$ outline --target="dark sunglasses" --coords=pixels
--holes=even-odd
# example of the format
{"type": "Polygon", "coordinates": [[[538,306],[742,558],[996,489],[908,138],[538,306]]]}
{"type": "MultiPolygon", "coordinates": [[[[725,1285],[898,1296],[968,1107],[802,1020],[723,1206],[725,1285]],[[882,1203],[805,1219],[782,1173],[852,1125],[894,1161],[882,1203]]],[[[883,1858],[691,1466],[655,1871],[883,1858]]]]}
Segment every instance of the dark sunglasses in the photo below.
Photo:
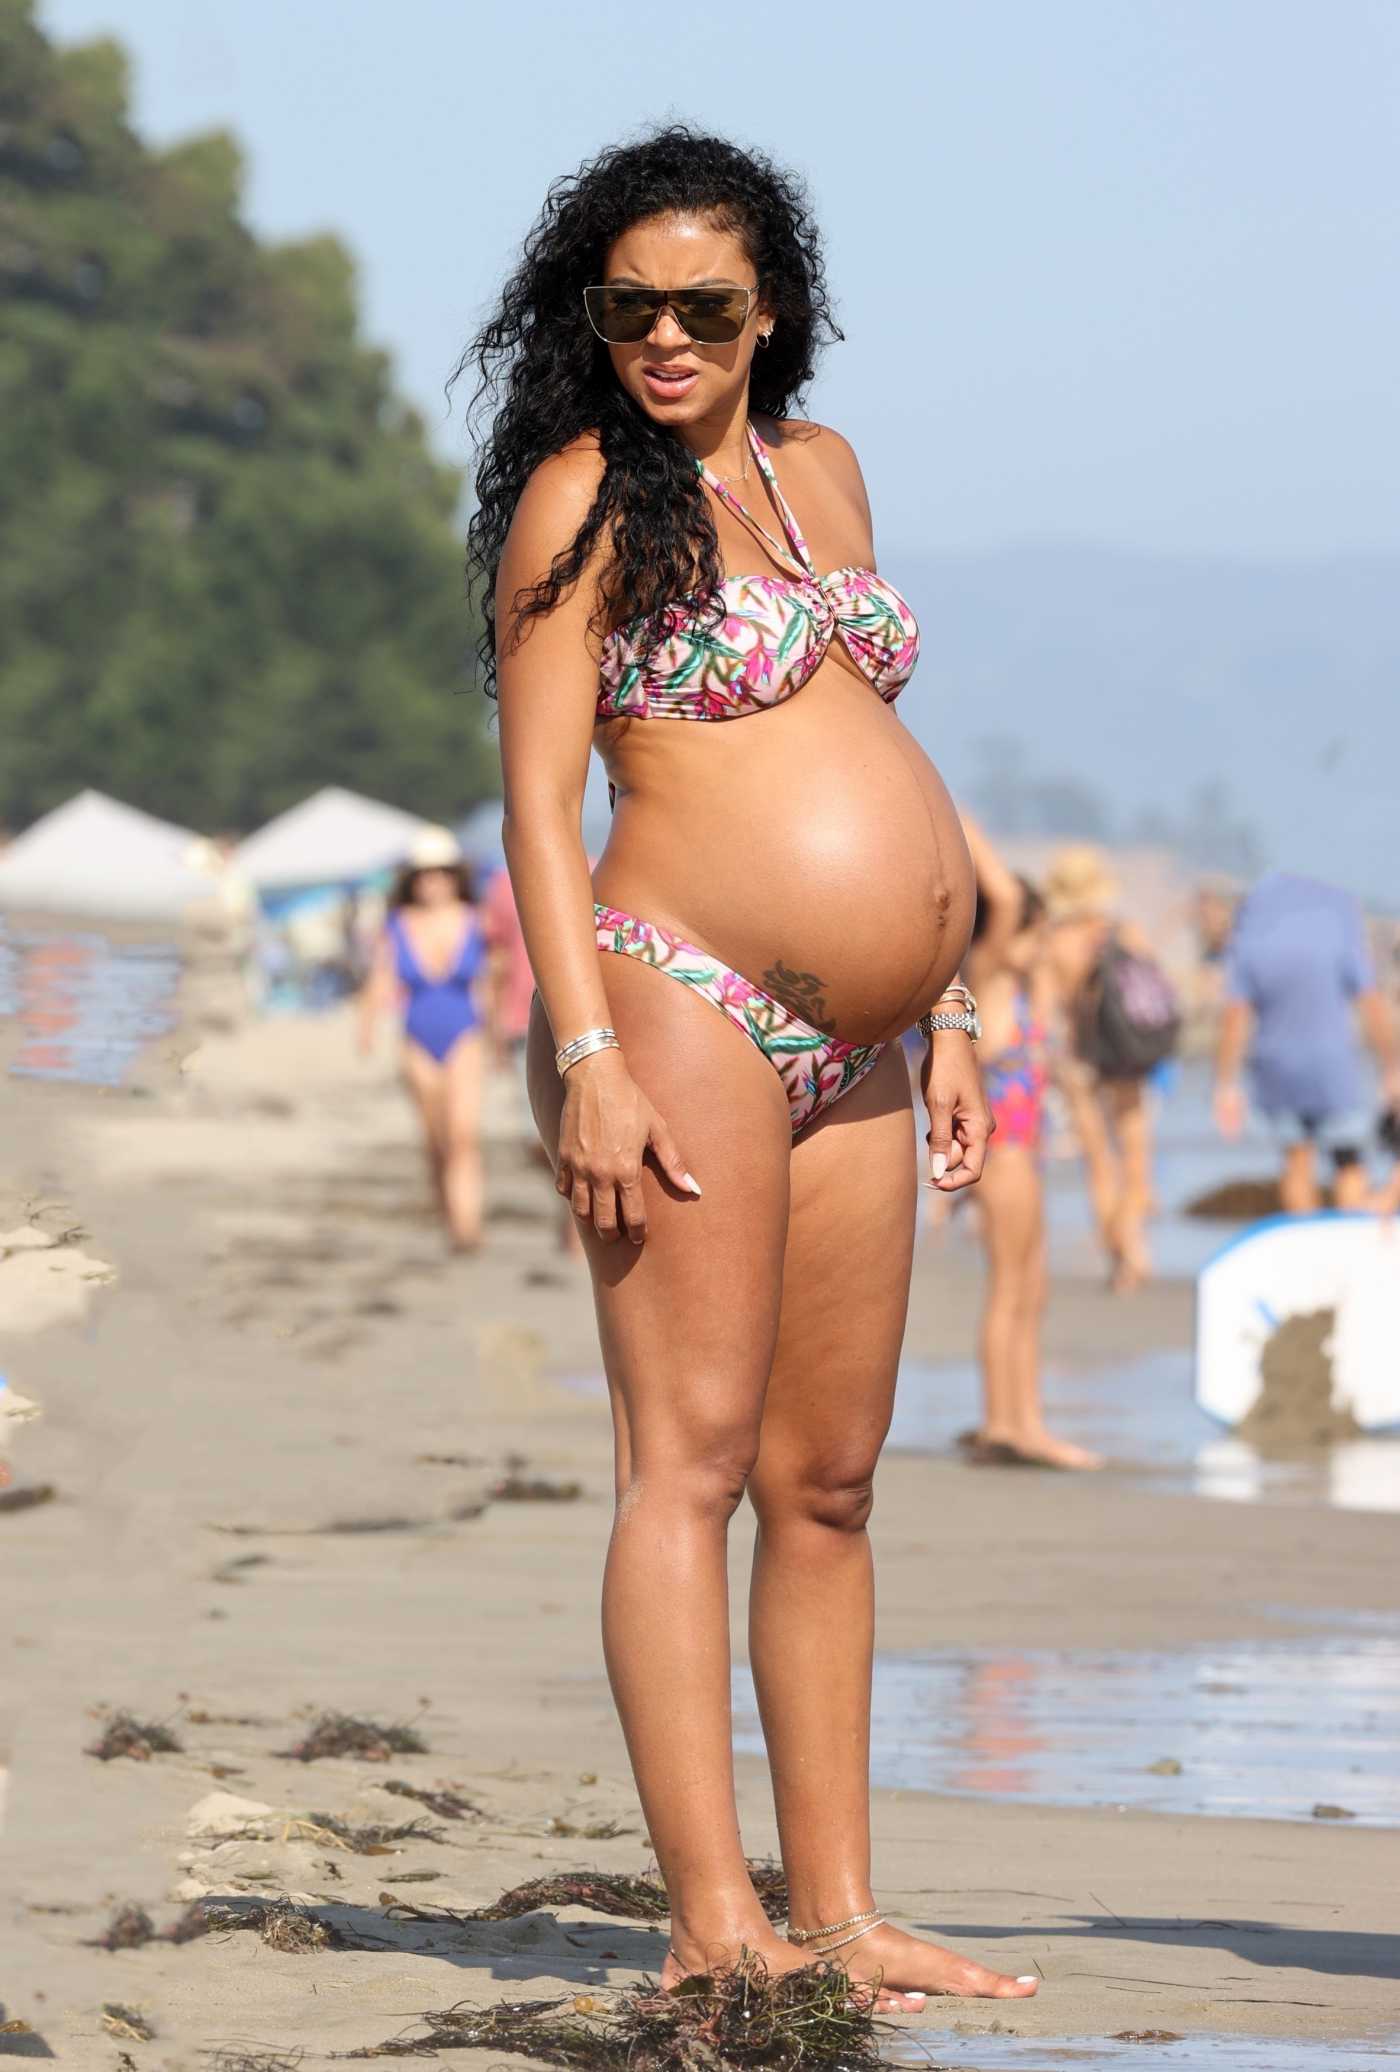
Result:
{"type": "Polygon", "coordinates": [[[747,323],[756,289],[740,287],[701,287],[671,291],[620,285],[599,285],[584,288],[584,305],[591,327],[600,338],[611,344],[640,342],[649,336],[664,309],[669,307],[682,329],[693,342],[708,344],[730,343],[738,338],[747,323]]]}

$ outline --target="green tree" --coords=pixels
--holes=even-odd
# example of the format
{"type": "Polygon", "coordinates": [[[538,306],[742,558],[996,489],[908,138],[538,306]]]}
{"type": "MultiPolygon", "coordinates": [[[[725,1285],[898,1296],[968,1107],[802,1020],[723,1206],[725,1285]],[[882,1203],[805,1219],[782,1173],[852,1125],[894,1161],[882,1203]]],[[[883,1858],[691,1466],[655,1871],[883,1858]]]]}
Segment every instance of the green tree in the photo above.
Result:
{"type": "Polygon", "coordinates": [[[431,456],[420,419],[394,395],[389,360],[360,338],[353,260],[334,236],[269,248],[241,222],[242,160],[235,139],[218,132],[154,153],[130,129],[126,55],[113,41],[59,50],[37,28],[32,0],[0,0],[0,819],[19,825],[88,783],[156,812],[209,828],[250,827],[321,783],[343,782],[437,817],[450,817],[498,788],[497,758],[466,676],[472,633],[461,597],[460,476],[431,456]]]}

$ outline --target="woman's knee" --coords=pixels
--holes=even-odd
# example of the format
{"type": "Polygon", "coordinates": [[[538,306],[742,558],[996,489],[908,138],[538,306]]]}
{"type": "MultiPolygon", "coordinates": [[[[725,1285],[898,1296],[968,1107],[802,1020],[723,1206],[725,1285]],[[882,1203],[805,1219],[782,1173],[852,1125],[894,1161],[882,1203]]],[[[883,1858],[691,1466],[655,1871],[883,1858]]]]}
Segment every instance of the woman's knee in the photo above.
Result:
{"type": "Polygon", "coordinates": [[[815,1526],[839,1533],[856,1533],[865,1527],[873,1510],[875,1469],[878,1461],[878,1443],[849,1450],[782,1461],[759,1461],[749,1483],[749,1494],[761,1524],[771,1529],[793,1524],[815,1526]]]}
{"type": "Polygon", "coordinates": [[[708,1418],[663,1432],[634,1432],[629,1450],[629,1475],[622,1501],[631,1506],[646,1492],[685,1509],[730,1517],[745,1495],[758,1455],[758,1420],[738,1416],[708,1418]]]}
{"type": "Polygon", "coordinates": [[[480,1117],[473,1109],[453,1109],[445,1119],[442,1134],[444,1156],[452,1160],[472,1157],[480,1152],[480,1117]]]}

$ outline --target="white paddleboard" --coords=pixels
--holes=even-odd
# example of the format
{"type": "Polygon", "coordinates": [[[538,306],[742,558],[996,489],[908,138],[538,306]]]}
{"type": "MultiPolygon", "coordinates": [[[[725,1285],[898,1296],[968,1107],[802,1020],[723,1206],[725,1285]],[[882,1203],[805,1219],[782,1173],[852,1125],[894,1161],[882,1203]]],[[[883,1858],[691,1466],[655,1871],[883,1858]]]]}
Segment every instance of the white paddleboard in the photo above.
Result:
{"type": "Polygon", "coordinates": [[[1276,1328],[1290,1317],[1331,1308],[1337,1313],[1330,1344],[1334,1406],[1349,1409],[1360,1428],[1373,1431],[1400,1424],[1400,1218],[1326,1212],[1308,1216],[1277,1216],[1250,1226],[1219,1251],[1199,1273],[1197,1288],[1196,1397],[1202,1408],[1229,1426],[1238,1425],[1253,1407],[1261,1391],[1261,1352],[1276,1328]]]}

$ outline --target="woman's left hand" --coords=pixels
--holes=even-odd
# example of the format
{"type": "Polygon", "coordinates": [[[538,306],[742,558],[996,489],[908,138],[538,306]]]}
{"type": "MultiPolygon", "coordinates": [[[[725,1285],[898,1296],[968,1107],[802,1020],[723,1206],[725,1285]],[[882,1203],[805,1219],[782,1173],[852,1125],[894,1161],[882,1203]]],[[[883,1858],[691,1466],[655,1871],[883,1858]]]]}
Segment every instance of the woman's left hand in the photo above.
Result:
{"type": "Polygon", "coordinates": [[[926,1137],[930,1156],[930,1185],[947,1194],[970,1186],[980,1179],[991,1134],[996,1126],[986,1103],[971,1037],[960,1031],[938,1031],[930,1040],[923,1064],[921,1082],[930,1124],[926,1137]]]}

